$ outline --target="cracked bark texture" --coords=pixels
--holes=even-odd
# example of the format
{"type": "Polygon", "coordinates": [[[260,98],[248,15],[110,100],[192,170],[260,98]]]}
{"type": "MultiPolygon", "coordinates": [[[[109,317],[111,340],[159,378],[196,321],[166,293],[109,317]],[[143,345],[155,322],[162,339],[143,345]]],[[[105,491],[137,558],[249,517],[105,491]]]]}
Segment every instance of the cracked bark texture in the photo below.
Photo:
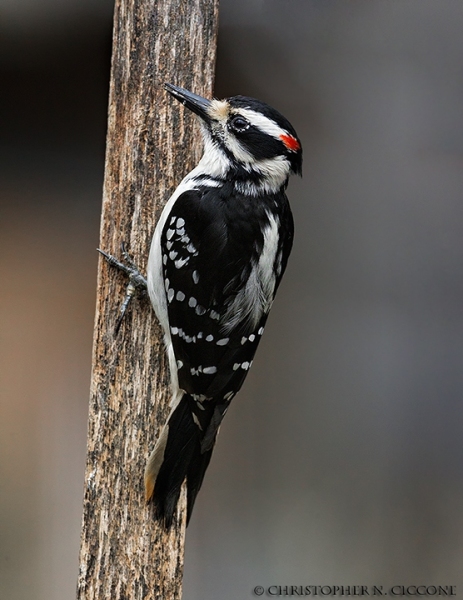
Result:
{"type": "MultiPolygon", "coordinates": [[[[166,530],[153,518],[152,511],[144,502],[143,476],[145,464],[169,411],[169,378],[160,329],[147,298],[134,298],[117,337],[113,331],[128,281],[101,258],[99,264],[88,435],[88,446],[77,600],[181,599],[185,526],[185,495],[181,497],[172,529],[166,530]]],[[[145,272],[151,237],[163,206],[179,182],[199,158],[201,150],[199,129],[191,115],[163,90],[164,82],[174,83],[203,95],[211,97],[215,62],[218,13],[218,0],[116,0],[115,9],[107,139],[100,247],[113,255],[120,256],[120,245],[123,240],[141,272],[145,272]]]]}

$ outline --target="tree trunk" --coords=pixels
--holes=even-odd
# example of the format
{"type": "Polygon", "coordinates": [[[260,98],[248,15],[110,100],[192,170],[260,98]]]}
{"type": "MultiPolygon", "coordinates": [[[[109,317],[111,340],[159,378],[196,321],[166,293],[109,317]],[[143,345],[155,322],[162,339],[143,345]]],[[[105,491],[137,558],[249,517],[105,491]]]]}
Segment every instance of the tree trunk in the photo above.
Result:
{"type": "MultiPolygon", "coordinates": [[[[170,530],[165,530],[153,517],[151,508],[144,501],[143,476],[145,464],[168,413],[169,395],[169,378],[160,329],[147,298],[135,298],[117,335],[115,325],[127,282],[123,275],[111,268],[101,258],[99,266],[88,437],[88,454],[85,480],[84,505],[77,599],[88,600],[176,599],[181,597],[185,524],[185,493],[181,497],[176,518],[170,530]]],[[[218,0],[116,0],[115,10],[108,126],[100,247],[113,255],[120,256],[120,242],[125,241],[134,260],[144,272],[155,223],[164,204],[182,178],[200,157],[200,133],[191,116],[163,90],[163,82],[171,82],[206,96],[211,96],[216,49],[218,0]]]]}

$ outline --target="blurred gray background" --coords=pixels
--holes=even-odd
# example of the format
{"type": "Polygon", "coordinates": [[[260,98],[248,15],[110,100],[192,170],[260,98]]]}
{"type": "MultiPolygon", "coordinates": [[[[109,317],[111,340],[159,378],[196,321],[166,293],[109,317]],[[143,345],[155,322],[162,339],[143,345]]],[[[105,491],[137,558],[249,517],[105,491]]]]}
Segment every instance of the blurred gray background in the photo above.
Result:
{"type": "MultiPolygon", "coordinates": [[[[289,191],[296,222],[296,245],[253,369],[227,416],[188,531],[184,597],[188,600],[246,600],[256,585],[459,585],[463,585],[463,494],[462,416],[463,365],[463,3],[449,0],[222,0],[216,95],[225,96],[239,93],[258,97],[275,106],[290,119],[301,137],[305,152],[304,179],[291,181],[289,191]]],[[[0,598],[7,600],[62,600],[74,597],[79,542],[100,207],[103,169],[112,13],[110,0],[0,0],[0,210],[0,353],[0,598]]]]}

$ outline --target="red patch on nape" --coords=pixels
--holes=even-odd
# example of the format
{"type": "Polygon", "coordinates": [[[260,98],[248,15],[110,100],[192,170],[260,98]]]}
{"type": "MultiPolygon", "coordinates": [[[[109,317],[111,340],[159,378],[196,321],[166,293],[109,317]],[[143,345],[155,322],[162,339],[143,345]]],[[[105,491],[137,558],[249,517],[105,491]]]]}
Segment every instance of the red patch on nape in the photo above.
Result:
{"type": "Polygon", "coordinates": [[[300,144],[296,138],[291,135],[287,134],[282,134],[281,133],[280,138],[284,144],[288,149],[289,150],[294,152],[299,151],[301,147],[300,144]]]}

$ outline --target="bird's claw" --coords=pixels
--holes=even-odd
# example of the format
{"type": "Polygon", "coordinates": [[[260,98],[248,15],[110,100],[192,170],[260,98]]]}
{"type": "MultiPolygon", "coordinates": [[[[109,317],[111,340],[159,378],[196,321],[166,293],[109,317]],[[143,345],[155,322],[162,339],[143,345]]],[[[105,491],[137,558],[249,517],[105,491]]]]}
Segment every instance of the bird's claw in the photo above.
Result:
{"type": "Polygon", "coordinates": [[[126,311],[134,295],[138,292],[146,292],[147,288],[147,282],[145,277],[140,272],[138,268],[128,253],[125,246],[124,241],[121,244],[121,252],[126,263],[124,263],[115,258],[115,257],[100,249],[96,249],[105,259],[109,265],[116,268],[124,273],[128,276],[129,280],[126,291],[125,298],[121,306],[119,316],[116,322],[115,330],[115,334],[117,334],[124,318],[126,311]]]}

